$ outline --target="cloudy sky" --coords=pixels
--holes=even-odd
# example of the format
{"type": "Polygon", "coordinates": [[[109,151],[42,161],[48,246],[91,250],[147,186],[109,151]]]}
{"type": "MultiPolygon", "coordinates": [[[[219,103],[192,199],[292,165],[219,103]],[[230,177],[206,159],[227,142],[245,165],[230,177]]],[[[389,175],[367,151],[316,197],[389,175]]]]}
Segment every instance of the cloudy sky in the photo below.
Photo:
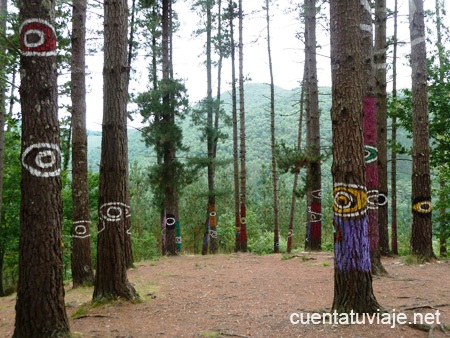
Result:
{"type": "MultiPolygon", "coordinates": [[[[297,88],[303,72],[303,44],[295,35],[302,29],[296,12],[287,11],[286,5],[280,6],[273,5],[271,9],[271,42],[275,84],[286,89],[297,88]]],[[[180,23],[180,29],[174,37],[174,69],[176,77],[184,80],[188,91],[191,102],[196,102],[206,95],[206,75],[203,63],[204,37],[194,37],[193,33],[200,19],[188,9],[190,1],[178,1],[174,8],[178,12],[180,23]]],[[[269,75],[267,50],[265,13],[261,11],[264,0],[243,1],[244,12],[248,15],[244,22],[244,73],[254,82],[265,83],[269,82],[269,75]]],[[[101,130],[102,110],[102,54],[88,57],[89,78],[88,111],[87,121],[89,130],[101,130]]],[[[408,0],[399,0],[399,40],[406,43],[404,47],[399,50],[398,69],[398,87],[405,88],[410,86],[411,72],[406,63],[406,56],[410,53],[408,23],[408,0]]],[[[320,86],[331,86],[330,62],[329,57],[329,35],[324,28],[318,27],[318,43],[321,47],[318,51],[318,77],[320,86]]],[[[137,70],[135,80],[130,84],[131,90],[137,92],[145,90],[147,83],[147,66],[150,61],[145,59],[144,55],[140,55],[133,65],[137,70]]],[[[222,86],[223,90],[229,90],[231,69],[230,60],[225,60],[223,72],[224,76],[222,86]]],[[[393,20],[388,20],[388,36],[393,35],[393,20]]],[[[425,6],[433,7],[435,1],[425,1],[425,6]]],[[[138,126],[139,118],[129,125],[138,126]]],[[[286,0],[279,0],[274,3],[287,4],[286,0]]],[[[445,0],[447,9],[449,9],[450,0],[445,0]]]]}

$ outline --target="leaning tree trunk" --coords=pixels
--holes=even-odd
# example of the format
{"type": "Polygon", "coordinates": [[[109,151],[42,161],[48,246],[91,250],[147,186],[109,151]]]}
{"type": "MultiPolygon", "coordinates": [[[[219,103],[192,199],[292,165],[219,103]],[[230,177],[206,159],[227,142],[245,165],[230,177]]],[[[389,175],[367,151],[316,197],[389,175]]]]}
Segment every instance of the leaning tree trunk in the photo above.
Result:
{"type": "Polygon", "coordinates": [[[386,5],[386,0],[375,0],[375,49],[374,56],[375,74],[377,118],[377,136],[378,158],[378,211],[379,233],[379,249],[381,254],[385,255],[389,253],[388,208],[388,198],[387,143],[387,105],[386,82],[386,55],[387,51],[386,34],[386,24],[387,20],[386,5]]]}
{"type": "Polygon", "coordinates": [[[426,45],[423,0],[410,0],[409,5],[411,52],[412,80],[412,109],[413,131],[413,143],[412,156],[413,160],[412,169],[412,212],[413,216],[411,238],[411,253],[418,256],[422,259],[427,260],[434,258],[432,244],[432,219],[430,167],[429,126],[427,90],[426,45]]]}
{"type": "Polygon", "coordinates": [[[363,73],[364,93],[363,101],[364,123],[365,160],[366,168],[366,187],[368,191],[367,202],[367,210],[369,225],[370,255],[372,268],[371,267],[372,274],[378,275],[386,272],[381,263],[379,244],[378,202],[378,187],[379,183],[378,176],[378,168],[377,129],[374,67],[373,66],[373,47],[372,42],[373,38],[371,4],[366,0],[361,1],[361,28],[363,64],[363,73]]]}
{"type": "Polygon", "coordinates": [[[97,266],[93,299],[116,299],[120,297],[130,300],[136,299],[138,295],[127,279],[127,265],[125,252],[126,234],[126,218],[131,216],[130,207],[127,203],[128,187],[127,101],[128,97],[127,88],[128,77],[127,70],[127,4],[125,0],[112,1],[106,0],[104,4],[104,68],[103,72],[104,88],[102,139],[100,170],[98,226],[97,266]]]}
{"type": "Polygon", "coordinates": [[[87,5],[87,0],[73,0],[72,46],[71,90],[72,106],[72,193],[73,213],[72,217],[73,221],[72,228],[72,271],[73,287],[84,285],[92,285],[94,280],[94,275],[92,263],[91,246],[90,220],[87,151],[86,112],[85,56],[86,9],[87,5]]]}
{"type": "Polygon", "coordinates": [[[330,4],[331,32],[332,94],[331,118],[332,122],[333,156],[332,172],[333,180],[333,222],[335,230],[334,249],[335,254],[334,295],[332,309],[340,313],[348,313],[352,310],[356,313],[374,313],[380,308],[373,294],[368,232],[367,193],[365,178],[363,120],[363,77],[361,47],[360,15],[360,0],[332,0],[330,4]]]}
{"type": "Polygon", "coordinates": [[[22,168],[19,255],[19,276],[14,337],[60,337],[70,335],[64,300],[62,245],[61,157],[59,127],[57,111],[57,71],[56,48],[57,39],[54,27],[54,2],[24,0],[20,4],[19,21],[20,25],[20,42],[21,56],[20,60],[21,84],[20,90],[22,121],[22,147],[21,152],[22,168]]]}
{"type": "Polygon", "coordinates": [[[316,28],[316,11],[315,0],[305,0],[306,10],[306,22],[305,26],[307,31],[306,37],[305,52],[308,66],[307,75],[307,99],[309,115],[309,143],[310,153],[313,159],[309,162],[308,173],[309,171],[308,206],[309,239],[306,243],[306,249],[317,251],[321,250],[322,223],[321,184],[320,140],[320,115],[318,95],[317,62],[316,57],[317,53],[316,28]]]}
{"type": "Polygon", "coordinates": [[[246,198],[247,200],[246,191],[246,140],[245,117],[244,81],[243,62],[243,15],[242,0],[239,0],[238,4],[239,20],[239,87],[240,135],[240,213],[241,235],[241,252],[247,252],[246,205],[246,198]]]}

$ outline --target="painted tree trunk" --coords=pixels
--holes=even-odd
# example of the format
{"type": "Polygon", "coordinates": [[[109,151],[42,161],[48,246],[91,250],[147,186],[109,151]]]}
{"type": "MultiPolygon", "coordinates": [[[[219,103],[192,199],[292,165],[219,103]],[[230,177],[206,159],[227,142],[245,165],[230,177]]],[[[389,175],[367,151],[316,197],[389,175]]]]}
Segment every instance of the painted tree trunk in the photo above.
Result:
{"type": "Polygon", "coordinates": [[[357,313],[374,313],[380,308],[373,294],[368,232],[367,193],[365,177],[363,123],[363,78],[360,23],[361,11],[359,0],[330,1],[331,33],[332,98],[331,118],[332,122],[333,157],[332,171],[333,179],[333,222],[335,230],[334,248],[335,258],[334,296],[332,309],[340,313],[348,313],[352,310],[357,313]]]}
{"type": "Polygon", "coordinates": [[[85,50],[86,14],[87,0],[73,0],[72,46],[71,88],[72,108],[72,201],[73,205],[72,244],[72,273],[73,287],[85,285],[92,285],[94,281],[94,274],[92,262],[91,247],[90,218],[88,176],[87,143],[86,120],[86,95],[85,72],[85,50]]]}
{"type": "Polygon", "coordinates": [[[412,80],[412,118],[413,122],[412,177],[412,212],[413,216],[411,238],[411,253],[418,256],[422,259],[427,260],[434,258],[432,244],[432,216],[430,170],[429,126],[427,88],[427,81],[425,27],[424,19],[423,0],[410,0],[409,5],[411,52],[412,80]]]}
{"type": "Polygon", "coordinates": [[[57,70],[56,49],[57,39],[54,27],[54,1],[33,1],[25,0],[20,2],[19,22],[20,26],[20,66],[21,80],[20,93],[22,120],[22,146],[21,151],[22,171],[21,194],[19,254],[19,277],[16,306],[15,328],[13,337],[52,337],[69,336],[70,332],[64,299],[62,244],[61,157],[57,97],[57,70]]]}
{"type": "Polygon", "coordinates": [[[97,266],[95,281],[93,299],[116,299],[120,297],[131,301],[139,297],[127,278],[126,243],[126,219],[131,216],[130,206],[126,203],[129,195],[128,174],[127,108],[128,95],[127,90],[128,75],[127,70],[127,4],[125,0],[104,2],[104,66],[103,73],[104,87],[102,138],[100,171],[98,223],[97,266]]]}
{"type": "Polygon", "coordinates": [[[229,14],[230,36],[231,56],[232,70],[231,68],[232,76],[232,114],[233,136],[233,162],[234,184],[234,202],[235,224],[235,252],[241,251],[241,244],[242,240],[241,231],[240,204],[239,168],[238,147],[238,137],[237,114],[237,104],[235,60],[235,51],[234,28],[234,24],[233,19],[235,15],[233,1],[230,0],[229,5],[229,14]]]}
{"type": "Polygon", "coordinates": [[[388,166],[387,158],[388,154],[387,149],[387,105],[386,82],[386,55],[387,51],[386,36],[386,24],[387,20],[386,5],[386,0],[375,0],[375,49],[374,56],[375,78],[377,121],[377,137],[378,159],[378,211],[379,233],[379,247],[381,254],[387,255],[390,251],[389,246],[388,213],[388,166]]]}
{"type": "Polygon", "coordinates": [[[363,67],[363,81],[364,87],[363,102],[364,124],[365,161],[366,169],[367,207],[370,245],[371,270],[373,275],[377,275],[385,272],[381,262],[379,247],[379,232],[378,211],[379,197],[378,188],[379,184],[378,175],[377,120],[375,89],[375,77],[373,57],[373,42],[372,15],[370,2],[366,0],[361,0],[361,28],[363,67]]]}
{"type": "Polygon", "coordinates": [[[239,34],[239,85],[239,89],[240,133],[240,210],[241,244],[240,248],[242,252],[247,252],[247,241],[246,208],[246,201],[247,197],[246,192],[246,141],[245,114],[244,82],[244,76],[243,65],[244,61],[243,56],[243,15],[242,0],[238,0],[239,34]]]}
{"type": "Polygon", "coordinates": [[[316,1],[312,0],[305,0],[306,14],[306,21],[305,28],[307,29],[305,49],[305,57],[308,61],[307,76],[307,106],[309,118],[309,144],[311,155],[315,160],[310,161],[308,171],[309,175],[308,202],[308,211],[309,239],[306,243],[306,249],[316,251],[321,250],[322,222],[321,187],[321,176],[320,149],[320,115],[318,95],[317,62],[316,57],[317,53],[316,28],[316,1]]]}

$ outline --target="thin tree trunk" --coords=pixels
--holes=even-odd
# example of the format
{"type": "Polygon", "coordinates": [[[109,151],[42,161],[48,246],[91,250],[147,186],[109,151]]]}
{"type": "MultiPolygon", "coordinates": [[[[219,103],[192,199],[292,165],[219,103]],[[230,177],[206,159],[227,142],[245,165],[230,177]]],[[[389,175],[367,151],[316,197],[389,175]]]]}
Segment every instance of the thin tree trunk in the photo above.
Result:
{"type": "MultiPolygon", "coordinates": [[[[294,230],[294,224],[295,206],[297,198],[297,193],[296,193],[298,182],[298,177],[300,173],[301,168],[300,167],[295,171],[294,176],[293,187],[292,191],[291,204],[289,218],[288,232],[287,245],[287,253],[291,253],[292,249],[292,245],[294,230]]],[[[300,101],[300,112],[298,128],[297,147],[298,150],[301,150],[302,146],[303,119],[304,107],[305,89],[304,91],[305,84],[306,68],[305,70],[301,88],[300,101]]]]}
{"type": "Polygon", "coordinates": [[[278,208],[278,195],[277,172],[277,167],[275,153],[276,142],[275,127],[275,97],[274,84],[273,69],[271,49],[270,30],[270,0],[265,0],[266,19],[267,45],[270,80],[270,119],[271,141],[271,145],[272,157],[271,161],[272,175],[273,203],[274,229],[274,253],[279,253],[279,249],[280,245],[279,240],[278,208]]]}
{"type": "MultiPolygon", "coordinates": [[[[165,185],[164,194],[164,205],[166,216],[166,253],[170,255],[176,255],[176,235],[175,230],[178,217],[176,212],[177,200],[177,193],[174,181],[173,180],[165,185]]],[[[170,48],[171,44],[171,21],[172,17],[171,12],[171,0],[163,0],[162,5],[162,75],[163,81],[170,82],[172,73],[171,52],[170,48]]],[[[176,153],[176,146],[174,140],[170,139],[164,142],[163,166],[168,177],[176,177],[177,173],[174,165],[176,153]]],[[[163,104],[169,110],[162,114],[162,123],[172,127],[175,123],[174,112],[172,106],[170,93],[166,93],[163,98],[163,104]]]]}
{"type": "Polygon", "coordinates": [[[125,0],[110,1],[106,0],[104,4],[104,65],[103,71],[104,89],[102,138],[99,191],[99,225],[97,251],[97,266],[93,297],[94,300],[123,298],[133,300],[139,297],[127,277],[126,244],[126,218],[131,217],[130,208],[127,201],[129,195],[128,172],[127,110],[128,95],[127,90],[128,77],[127,66],[127,4],[125,0]]]}
{"type": "Polygon", "coordinates": [[[306,0],[306,28],[307,32],[306,36],[305,55],[308,67],[307,76],[307,97],[309,120],[309,144],[311,155],[314,159],[308,163],[309,180],[308,183],[308,208],[309,239],[306,243],[306,249],[317,251],[321,250],[322,217],[321,192],[321,176],[320,149],[320,114],[318,96],[317,61],[316,58],[317,54],[316,27],[316,11],[315,0],[306,0]]]}
{"type": "Polygon", "coordinates": [[[363,78],[360,23],[361,9],[359,0],[330,0],[331,41],[332,99],[331,118],[332,122],[333,154],[332,174],[333,178],[333,222],[335,229],[334,251],[335,255],[334,296],[332,309],[340,313],[375,313],[380,307],[373,293],[368,231],[367,198],[367,192],[365,178],[363,116],[363,78]]]}
{"type": "MultiPolygon", "coordinates": [[[[444,65],[444,47],[442,43],[442,29],[441,8],[441,4],[440,0],[435,0],[436,22],[437,43],[438,51],[439,64],[440,68],[439,79],[441,85],[445,84],[445,74],[443,69],[444,65]]],[[[447,254],[447,241],[448,237],[446,229],[446,223],[444,219],[444,216],[446,212],[444,207],[442,206],[439,211],[440,216],[439,223],[439,255],[444,258],[447,254]]],[[[439,171],[440,180],[439,181],[439,186],[440,190],[439,193],[440,205],[445,205],[444,204],[445,196],[446,181],[443,177],[443,166],[440,166],[439,171]]]]}
{"type": "Polygon", "coordinates": [[[386,36],[386,24],[387,20],[386,5],[386,0],[375,0],[375,53],[374,53],[376,97],[377,107],[377,136],[378,158],[378,202],[379,242],[379,249],[381,254],[385,255],[390,252],[389,245],[388,214],[388,188],[387,155],[387,105],[386,82],[386,55],[387,51],[386,36]]]}
{"type": "Polygon", "coordinates": [[[207,37],[206,46],[207,91],[207,125],[206,129],[208,162],[208,197],[207,214],[209,225],[209,230],[207,238],[209,237],[210,241],[210,253],[214,254],[217,253],[217,235],[216,218],[215,177],[215,156],[214,152],[216,135],[217,131],[214,127],[214,111],[212,93],[212,22],[212,4],[210,0],[206,0],[206,12],[207,22],[206,33],[207,37]]]}
{"type": "Polygon", "coordinates": [[[235,15],[233,1],[230,0],[229,4],[230,36],[231,51],[232,73],[232,113],[233,135],[233,158],[234,180],[235,213],[236,234],[235,247],[235,252],[241,251],[242,239],[242,228],[240,214],[240,196],[239,192],[240,188],[239,183],[239,170],[238,147],[238,138],[237,115],[237,102],[236,83],[235,60],[235,52],[234,29],[234,24],[233,20],[235,15]]]}
{"type": "Polygon", "coordinates": [[[240,213],[241,235],[241,252],[247,252],[247,241],[246,218],[246,176],[246,139],[245,116],[244,82],[243,59],[243,15],[242,0],[239,0],[238,4],[239,18],[239,89],[240,133],[240,213]]]}
{"type": "MultiPolygon", "coordinates": [[[[3,220],[1,216],[3,207],[3,196],[4,174],[3,176],[4,168],[5,142],[5,129],[6,107],[6,84],[4,80],[6,74],[4,70],[5,66],[4,57],[1,57],[0,60],[0,227],[2,227],[3,220]]],[[[7,14],[7,0],[0,0],[0,31],[3,36],[6,32],[7,14]]],[[[3,285],[2,272],[0,269],[0,296],[3,296],[3,285]]],[[[0,55],[4,55],[6,47],[2,39],[0,43],[0,55]]],[[[1,255],[0,260],[2,264],[0,268],[3,269],[3,259],[4,255],[3,244],[0,244],[1,255]]]]}
{"type": "Polygon", "coordinates": [[[20,90],[22,121],[22,147],[21,151],[22,169],[19,252],[19,278],[16,307],[15,329],[13,337],[17,338],[40,337],[65,337],[70,335],[69,323],[66,313],[64,298],[62,249],[61,241],[62,235],[61,157],[57,97],[57,71],[56,48],[57,37],[54,28],[54,1],[45,2],[30,0],[22,0],[20,4],[19,21],[20,25],[20,42],[21,54],[20,61],[21,85],[20,90]],[[38,38],[45,35],[45,39],[38,38]]]}
{"type": "Polygon", "coordinates": [[[424,13],[423,6],[423,0],[412,0],[409,2],[411,53],[412,79],[412,109],[413,131],[413,143],[412,156],[413,160],[412,177],[412,209],[413,217],[411,239],[411,252],[424,260],[428,260],[435,257],[433,252],[432,243],[432,218],[430,170],[429,126],[427,90],[427,79],[425,33],[424,13]]]}
{"type": "MultiPolygon", "coordinates": [[[[397,137],[397,125],[396,116],[393,116],[391,122],[392,126],[391,137],[393,146],[391,150],[391,242],[392,240],[391,247],[393,255],[398,255],[397,212],[397,182],[396,178],[397,174],[397,153],[396,149],[397,137]]],[[[392,68],[393,72],[392,93],[392,98],[395,102],[397,98],[397,56],[398,42],[397,38],[398,24],[397,25],[398,17],[398,0],[395,0],[394,7],[394,24],[393,47],[393,63],[392,68]]]]}
{"type": "Polygon", "coordinates": [[[87,148],[86,117],[86,95],[85,72],[85,40],[86,14],[87,0],[73,0],[72,46],[71,92],[72,104],[72,179],[72,202],[73,206],[72,243],[72,271],[73,287],[84,285],[92,285],[94,281],[94,275],[92,263],[91,245],[88,173],[87,148]]]}

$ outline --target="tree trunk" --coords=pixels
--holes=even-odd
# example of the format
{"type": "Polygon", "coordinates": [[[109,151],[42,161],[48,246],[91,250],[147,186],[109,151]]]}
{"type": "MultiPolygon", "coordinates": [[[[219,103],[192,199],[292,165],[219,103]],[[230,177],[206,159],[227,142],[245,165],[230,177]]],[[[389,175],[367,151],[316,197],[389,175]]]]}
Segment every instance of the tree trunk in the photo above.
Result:
{"type": "Polygon", "coordinates": [[[365,160],[366,168],[367,208],[369,228],[371,268],[372,274],[377,275],[382,274],[386,272],[381,263],[379,244],[378,202],[378,187],[379,183],[378,176],[378,168],[377,161],[378,157],[377,140],[377,123],[375,89],[375,82],[373,62],[373,46],[372,42],[373,38],[372,17],[371,6],[368,0],[361,2],[361,28],[363,64],[363,72],[364,96],[363,101],[364,123],[365,160]]]}
{"type": "MultiPolygon", "coordinates": [[[[392,126],[391,137],[393,146],[391,150],[391,242],[392,240],[391,247],[393,255],[398,255],[397,228],[397,182],[396,178],[397,170],[397,155],[396,151],[397,133],[397,123],[395,115],[391,122],[392,126]]],[[[398,45],[397,36],[398,24],[397,26],[398,14],[398,1],[394,0],[394,25],[393,48],[393,63],[392,68],[393,72],[392,93],[392,98],[394,102],[397,98],[397,49],[398,45]]]]}
{"type": "Polygon", "coordinates": [[[93,300],[124,298],[130,300],[138,299],[138,295],[127,279],[127,266],[125,250],[126,246],[126,218],[131,216],[130,209],[127,200],[129,186],[128,181],[127,102],[128,97],[127,88],[128,77],[127,68],[127,5],[125,0],[112,1],[108,0],[104,2],[104,67],[103,72],[104,90],[102,139],[100,171],[98,225],[97,265],[93,300]]]}
{"type": "MultiPolygon", "coordinates": [[[[175,165],[176,151],[176,145],[174,140],[170,138],[163,142],[163,165],[166,173],[171,180],[165,185],[164,194],[164,207],[166,215],[166,254],[173,255],[177,255],[176,246],[176,234],[175,230],[177,221],[179,221],[179,216],[176,211],[177,207],[177,191],[174,180],[177,174],[175,165]]],[[[172,25],[171,4],[171,0],[163,0],[162,5],[162,80],[168,84],[171,80],[172,69],[171,56],[171,29],[172,25]]],[[[167,107],[167,111],[163,112],[161,118],[164,125],[171,127],[175,125],[175,112],[173,111],[171,94],[167,91],[163,97],[163,105],[167,107]]]]}
{"type": "MultiPolygon", "coordinates": [[[[292,244],[294,232],[294,224],[295,206],[297,198],[297,193],[296,193],[298,182],[298,177],[300,173],[300,167],[295,171],[294,176],[293,187],[292,191],[291,204],[289,218],[288,232],[287,245],[287,253],[291,253],[292,249],[292,244]]],[[[305,77],[306,71],[304,71],[304,75],[301,88],[300,101],[300,112],[298,128],[297,149],[301,151],[302,145],[303,120],[305,89],[304,91],[305,83],[305,77]]]]}
{"type": "Polygon", "coordinates": [[[274,83],[273,72],[272,59],[270,39],[270,14],[269,10],[270,4],[270,0],[265,0],[266,20],[267,40],[268,60],[269,64],[270,84],[270,119],[271,141],[271,145],[272,157],[271,159],[272,175],[273,203],[274,229],[274,253],[279,253],[279,249],[280,245],[279,240],[278,207],[278,195],[277,172],[277,167],[275,153],[276,142],[275,129],[275,100],[274,83]]]}
{"type": "Polygon", "coordinates": [[[72,241],[72,271],[73,287],[84,285],[92,285],[94,280],[94,275],[92,263],[91,246],[90,221],[88,178],[87,145],[86,120],[86,96],[85,73],[85,34],[86,12],[87,0],[73,0],[72,46],[71,90],[72,106],[72,196],[73,210],[72,241]]]}
{"type": "Polygon", "coordinates": [[[208,197],[207,214],[209,225],[208,235],[210,242],[210,253],[215,254],[218,249],[216,219],[215,176],[215,143],[217,130],[214,127],[213,115],[214,115],[212,92],[212,36],[212,4],[210,0],[206,0],[206,13],[207,19],[206,36],[207,34],[206,49],[207,87],[207,123],[206,132],[207,136],[208,172],[208,197]]]}
{"type": "Polygon", "coordinates": [[[322,216],[321,193],[321,176],[320,149],[320,114],[318,96],[318,88],[316,50],[317,41],[316,40],[316,11],[315,0],[305,0],[306,16],[306,22],[305,26],[307,31],[306,37],[305,52],[308,66],[307,73],[307,101],[309,120],[309,144],[311,155],[315,160],[310,161],[308,170],[309,174],[308,191],[308,213],[309,239],[306,243],[306,250],[312,250],[317,251],[321,250],[322,216]]]}
{"type": "Polygon", "coordinates": [[[386,6],[386,0],[375,0],[375,51],[374,55],[375,73],[375,78],[377,117],[377,136],[378,158],[378,212],[379,232],[379,249],[381,254],[385,255],[390,252],[389,245],[388,216],[388,183],[387,160],[387,105],[386,82],[386,55],[387,51],[386,36],[386,23],[387,19],[386,6]]]}
{"type": "Polygon", "coordinates": [[[428,260],[435,257],[433,252],[432,243],[432,217],[430,171],[429,122],[428,112],[427,85],[427,79],[424,12],[423,7],[423,0],[412,0],[409,2],[411,53],[412,79],[412,109],[413,131],[413,143],[412,156],[413,160],[412,171],[412,212],[413,216],[411,238],[411,252],[424,260],[428,260]]]}
{"type": "Polygon", "coordinates": [[[232,70],[232,113],[233,135],[233,158],[234,180],[235,213],[236,234],[235,245],[235,252],[241,251],[242,235],[241,229],[242,229],[240,214],[239,173],[238,144],[237,110],[236,76],[235,67],[235,53],[234,30],[234,24],[233,20],[235,15],[233,1],[230,0],[229,7],[230,14],[229,14],[231,54],[232,70]]]}
{"type": "MultiPolygon", "coordinates": [[[[0,60],[0,229],[3,221],[2,217],[3,203],[4,169],[5,143],[5,130],[6,108],[6,83],[4,79],[6,74],[5,73],[6,63],[3,56],[0,60]]],[[[6,35],[7,12],[7,0],[0,0],[0,32],[2,35],[6,35]]],[[[5,43],[3,39],[0,43],[0,55],[4,56],[6,49],[5,43]]],[[[0,268],[3,269],[3,265],[4,251],[3,244],[0,244],[1,255],[0,259],[1,264],[0,268]]],[[[3,296],[3,283],[2,270],[0,270],[0,296],[3,296]]]]}
{"type": "Polygon", "coordinates": [[[64,301],[62,246],[61,151],[57,108],[57,85],[56,34],[54,28],[54,1],[46,2],[25,0],[20,3],[19,23],[20,22],[20,42],[21,56],[20,60],[21,84],[20,90],[22,121],[22,148],[21,152],[22,168],[19,253],[19,278],[16,307],[16,313],[14,337],[62,337],[69,336],[70,332],[64,301]]]}
{"type": "Polygon", "coordinates": [[[239,0],[238,4],[239,26],[239,87],[240,133],[240,213],[241,235],[241,252],[247,252],[247,241],[246,218],[246,145],[245,113],[244,84],[243,59],[243,15],[242,0],[239,0]]]}
{"type": "Polygon", "coordinates": [[[363,121],[363,78],[360,23],[361,11],[359,0],[332,0],[330,4],[332,85],[332,106],[331,110],[333,149],[333,162],[332,166],[333,186],[333,201],[335,236],[334,244],[335,260],[334,297],[332,309],[340,313],[348,313],[352,310],[357,313],[374,313],[380,308],[373,294],[368,232],[367,193],[365,180],[363,121]]]}

